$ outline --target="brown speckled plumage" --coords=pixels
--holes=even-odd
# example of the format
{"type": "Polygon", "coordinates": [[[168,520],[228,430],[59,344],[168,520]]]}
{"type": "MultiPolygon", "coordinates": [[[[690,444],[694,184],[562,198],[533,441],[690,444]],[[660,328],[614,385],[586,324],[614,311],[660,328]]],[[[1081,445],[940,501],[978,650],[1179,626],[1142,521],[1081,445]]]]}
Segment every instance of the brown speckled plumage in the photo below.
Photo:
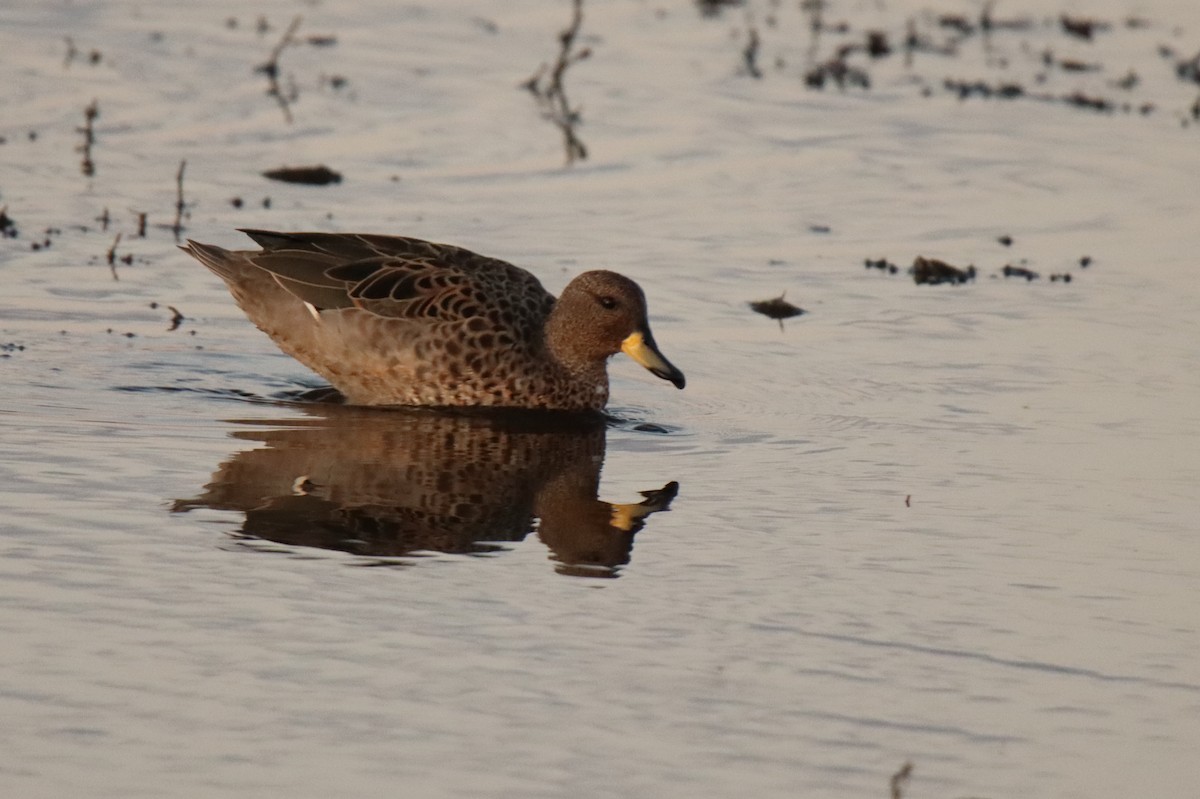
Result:
{"type": "Polygon", "coordinates": [[[573,279],[557,302],[530,273],[511,264],[454,246],[395,236],[245,231],[263,250],[235,251],[191,241],[183,249],[223,279],[245,314],[284,351],[330,381],[352,405],[485,406],[570,410],[602,409],[608,399],[607,358],[622,349],[655,374],[682,388],[685,377],[657,351],[647,322],[645,297],[636,283],[614,272],[590,271],[573,279]]]}

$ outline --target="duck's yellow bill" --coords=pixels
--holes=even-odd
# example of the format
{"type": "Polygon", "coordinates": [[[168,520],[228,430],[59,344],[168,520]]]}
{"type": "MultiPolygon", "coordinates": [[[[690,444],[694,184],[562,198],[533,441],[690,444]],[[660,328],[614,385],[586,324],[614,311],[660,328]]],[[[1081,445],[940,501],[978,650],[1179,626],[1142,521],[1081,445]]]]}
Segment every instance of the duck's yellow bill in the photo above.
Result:
{"type": "Polygon", "coordinates": [[[670,363],[660,352],[650,334],[636,331],[623,340],[621,350],[639,364],[660,378],[667,380],[680,389],[684,388],[686,381],[684,374],[670,363]]]}

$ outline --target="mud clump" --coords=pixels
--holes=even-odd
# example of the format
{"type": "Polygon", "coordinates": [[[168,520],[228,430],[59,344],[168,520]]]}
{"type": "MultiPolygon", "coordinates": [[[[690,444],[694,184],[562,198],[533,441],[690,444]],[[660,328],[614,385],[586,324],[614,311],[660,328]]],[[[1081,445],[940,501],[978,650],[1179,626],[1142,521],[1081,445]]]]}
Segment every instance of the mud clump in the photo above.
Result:
{"type": "Polygon", "coordinates": [[[0,237],[7,238],[17,238],[19,235],[19,231],[14,220],[7,214],[7,205],[0,208],[0,237]]]}
{"type": "Polygon", "coordinates": [[[917,255],[909,271],[913,276],[915,283],[919,285],[927,284],[934,285],[945,283],[960,284],[974,280],[976,276],[976,268],[972,265],[963,269],[940,260],[917,255]]]}
{"type": "Polygon", "coordinates": [[[778,297],[766,300],[748,302],[748,304],[752,311],[778,321],[781,331],[783,328],[783,320],[802,315],[806,311],[785,300],[786,291],[778,297]]]}
{"type": "Polygon", "coordinates": [[[312,185],[325,185],[341,183],[343,178],[341,174],[323,165],[314,166],[286,167],[265,171],[261,173],[263,177],[282,182],[312,185]]]}
{"type": "Polygon", "coordinates": [[[1009,265],[1005,265],[1002,270],[1003,277],[1017,277],[1026,279],[1028,281],[1032,281],[1040,277],[1038,273],[1024,267],[1009,265]]]}

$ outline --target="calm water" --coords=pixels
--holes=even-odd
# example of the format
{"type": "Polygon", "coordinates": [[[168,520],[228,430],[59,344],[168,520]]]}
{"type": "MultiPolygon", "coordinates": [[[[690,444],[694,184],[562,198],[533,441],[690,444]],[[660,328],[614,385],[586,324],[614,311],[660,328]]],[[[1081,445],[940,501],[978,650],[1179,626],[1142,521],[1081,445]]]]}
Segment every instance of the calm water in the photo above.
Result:
{"type": "MultiPolygon", "coordinates": [[[[1112,24],[1089,41],[1065,36],[1044,4],[997,3],[997,18],[1031,16],[1032,28],[964,40],[953,55],[850,59],[871,72],[872,90],[806,90],[811,39],[796,3],[755,3],[706,19],[688,2],[587,1],[582,40],[594,53],[566,74],[591,158],[564,170],[559,136],[518,85],[554,54],[568,3],[266,3],[260,4],[16,3],[0,23],[0,199],[20,236],[0,241],[0,718],[0,789],[6,796],[839,797],[887,797],[889,775],[911,760],[910,796],[1187,797],[1200,787],[1200,545],[1199,129],[1190,116],[1200,86],[1177,79],[1174,63],[1200,52],[1200,13],[1191,2],[1070,2],[1063,10],[1112,24]],[[394,232],[457,243],[530,267],[554,292],[586,267],[616,268],[646,287],[657,341],[690,380],[681,393],[626,360],[613,361],[612,423],[580,428],[351,409],[286,401],[316,381],[244,320],[218,281],[173,247],[175,175],[185,158],[186,235],[232,247],[239,227],[394,232]],[[1051,100],[957,100],[943,79],[1021,82],[1031,93],[1111,97],[1152,113],[1096,113],[1051,100]],[[335,46],[297,45],[283,51],[281,82],[298,93],[290,126],[255,73],[296,13],[300,36],[335,35],[335,46]],[[979,270],[965,286],[918,286],[903,272],[918,254],[979,270]],[[261,170],[318,162],[344,173],[342,184],[319,188],[264,181],[261,170]],[[780,326],[745,305],[783,293],[809,313],[780,326]],[[97,100],[93,177],[81,175],[84,107],[97,100]],[[761,80],[740,73],[748,25],[759,32],[761,80]],[[1000,276],[1006,263],[1041,273],[1034,282],[1000,276]],[[864,258],[889,258],[899,274],[863,269],[864,258]]],[[[834,3],[826,16],[853,31],[820,39],[817,60],[873,28],[900,42],[910,17],[935,45],[951,37],[932,12],[978,13],[977,3],[834,3]]]]}

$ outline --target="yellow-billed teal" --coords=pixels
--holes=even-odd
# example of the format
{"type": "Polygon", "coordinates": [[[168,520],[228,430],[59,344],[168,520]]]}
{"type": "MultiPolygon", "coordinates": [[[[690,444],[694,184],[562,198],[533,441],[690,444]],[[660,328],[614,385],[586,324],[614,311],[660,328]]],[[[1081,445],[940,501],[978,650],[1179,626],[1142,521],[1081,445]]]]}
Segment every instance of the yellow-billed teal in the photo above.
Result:
{"type": "Polygon", "coordinates": [[[683,389],[685,376],[659,352],[649,328],[644,293],[634,281],[612,271],[585,271],[570,282],[556,301],[529,271],[455,246],[396,236],[243,230],[263,249],[255,251],[233,251],[192,241],[182,248],[223,279],[244,313],[284,351],[328,380],[352,405],[483,406],[579,411],[603,409],[609,394],[606,361],[620,350],[656,375],[683,389]]]}

